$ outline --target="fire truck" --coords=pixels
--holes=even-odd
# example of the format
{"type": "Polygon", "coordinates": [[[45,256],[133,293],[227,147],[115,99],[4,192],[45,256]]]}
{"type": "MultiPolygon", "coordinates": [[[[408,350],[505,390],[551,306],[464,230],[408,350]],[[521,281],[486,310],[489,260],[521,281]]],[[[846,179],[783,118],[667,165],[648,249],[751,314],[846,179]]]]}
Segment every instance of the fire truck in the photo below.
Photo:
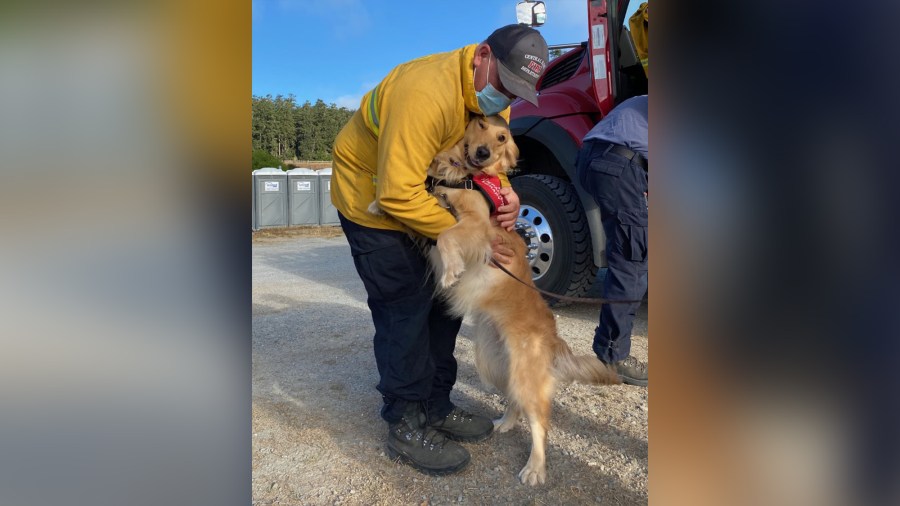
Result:
{"type": "MultiPolygon", "coordinates": [[[[617,104],[630,97],[647,93],[648,86],[646,60],[640,58],[626,19],[629,0],[587,0],[585,13],[589,28],[587,41],[573,44],[550,45],[551,60],[538,84],[539,107],[518,98],[511,106],[510,127],[520,151],[519,167],[511,182],[521,201],[521,212],[516,226],[529,248],[528,257],[534,281],[539,288],[553,293],[577,297],[587,293],[596,277],[598,268],[605,267],[605,237],[601,223],[600,211],[592,199],[577,183],[575,163],[584,135],[617,104]]],[[[516,8],[518,22],[539,27],[546,21],[546,6],[541,1],[521,1],[516,8]]]]}

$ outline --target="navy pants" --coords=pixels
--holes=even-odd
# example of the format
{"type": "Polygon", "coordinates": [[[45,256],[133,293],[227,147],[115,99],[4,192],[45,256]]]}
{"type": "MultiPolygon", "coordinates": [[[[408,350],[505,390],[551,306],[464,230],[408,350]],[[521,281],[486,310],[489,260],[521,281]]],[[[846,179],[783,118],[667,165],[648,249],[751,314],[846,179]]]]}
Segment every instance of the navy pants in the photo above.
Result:
{"type": "Polygon", "coordinates": [[[380,415],[389,423],[398,422],[409,402],[423,402],[431,418],[446,416],[453,408],[449,396],[457,377],[457,364],[453,354],[462,319],[450,316],[442,299],[434,297],[435,284],[425,256],[406,233],[365,227],[357,224],[339,214],[341,224],[350,246],[355,266],[368,294],[368,303],[375,328],[374,351],[380,378],[377,388],[385,401],[380,415]]]}
{"type": "MultiPolygon", "coordinates": [[[[577,176],[582,187],[591,195],[601,211],[602,223],[606,237],[606,251],[608,270],[603,286],[602,297],[615,300],[641,300],[647,292],[648,205],[645,194],[648,190],[648,174],[637,161],[610,151],[611,144],[600,141],[586,141],[582,147],[576,165],[577,176]]],[[[604,304],[600,310],[599,324],[595,331],[593,350],[602,361],[610,363],[629,357],[634,315],[640,303],[627,304],[604,304]]]]}

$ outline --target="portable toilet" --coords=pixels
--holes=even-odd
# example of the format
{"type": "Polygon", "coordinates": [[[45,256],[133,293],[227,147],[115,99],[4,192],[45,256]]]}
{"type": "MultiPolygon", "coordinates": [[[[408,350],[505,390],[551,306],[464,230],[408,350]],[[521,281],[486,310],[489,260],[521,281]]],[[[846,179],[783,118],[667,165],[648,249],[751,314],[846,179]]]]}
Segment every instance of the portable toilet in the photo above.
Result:
{"type": "Polygon", "coordinates": [[[289,225],[319,225],[319,179],[316,171],[308,168],[296,168],[286,172],[289,189],[289,210],[288,221],[289,225]]]}
{"type": "Polygon", "coordinates": [[[319,183],[319,202],[320,206],[319,223],[322,225],[339,225],[338,210],[332,205],[330,194],[331,188],[332,168],[326,168],[318,171],[319,183]]]}
{"type": "Polygon", "coordinates": [[[287,176],[281,169],[268,167],[253,171],[254,193],[255,207],[254,205],[255,217],[254,222],[257,229],[268,227],[280,227],[287,226],[288,197],[287,188],[287,176]]]}
{"type": "Polygon", "coordinates": [[[256,205],[256,178],[252,171],[251,174],[251,196],[252,194],[251,213],[252,218],[251,221],[251,229],[254,231],[258,230],[257,218],[256,205]]]}

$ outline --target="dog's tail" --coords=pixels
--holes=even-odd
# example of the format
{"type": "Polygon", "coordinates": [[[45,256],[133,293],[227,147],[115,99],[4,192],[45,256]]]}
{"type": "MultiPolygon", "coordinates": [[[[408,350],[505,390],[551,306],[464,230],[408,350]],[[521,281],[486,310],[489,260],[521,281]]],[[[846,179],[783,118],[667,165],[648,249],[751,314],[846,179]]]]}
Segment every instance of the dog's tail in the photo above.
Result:
{"type": "Polygon", "coordinates": [[[561,348],[556,355],[553,372],[555,377],[559,380],[566,383],[574,381],[587,384],[609,385],[618,384],[622,382],[620,377],[613,368],[605,364],[593,355],[574,355],[568,345],[563,342],[561,348]]]}

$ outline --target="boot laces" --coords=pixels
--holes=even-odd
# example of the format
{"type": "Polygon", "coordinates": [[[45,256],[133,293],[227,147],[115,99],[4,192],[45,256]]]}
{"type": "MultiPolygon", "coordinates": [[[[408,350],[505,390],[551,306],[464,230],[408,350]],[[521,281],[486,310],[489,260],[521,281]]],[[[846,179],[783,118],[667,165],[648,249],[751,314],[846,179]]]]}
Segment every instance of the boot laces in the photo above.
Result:
{"type": "Polygon", "coordinates": [[[402,437],[408,441],[414,440],[421,443],[421,447],[427,447],[431,450],[442,450],[448,439],[444,434],[427,425],[427,407],[418,413],[414,423],[405,416],[403,417],[403,421],[406,427],[404,432],[403,427],[398,427],[398,435],[402,434],[402,437]]]}
{"type": "Polygon", "coordinates": [[[634,356],[630,355],[622,361],[622,365],[626,367],[633,368],[642,373],[646,371],[646,365],[637,360],[634,356]]]}
{"type": "Polygon", "coordinates": [[[463,409],[455,406],[449,415],[448,413],[448,417],[454,421],[471,422],[475,415],[463,409]]]}

